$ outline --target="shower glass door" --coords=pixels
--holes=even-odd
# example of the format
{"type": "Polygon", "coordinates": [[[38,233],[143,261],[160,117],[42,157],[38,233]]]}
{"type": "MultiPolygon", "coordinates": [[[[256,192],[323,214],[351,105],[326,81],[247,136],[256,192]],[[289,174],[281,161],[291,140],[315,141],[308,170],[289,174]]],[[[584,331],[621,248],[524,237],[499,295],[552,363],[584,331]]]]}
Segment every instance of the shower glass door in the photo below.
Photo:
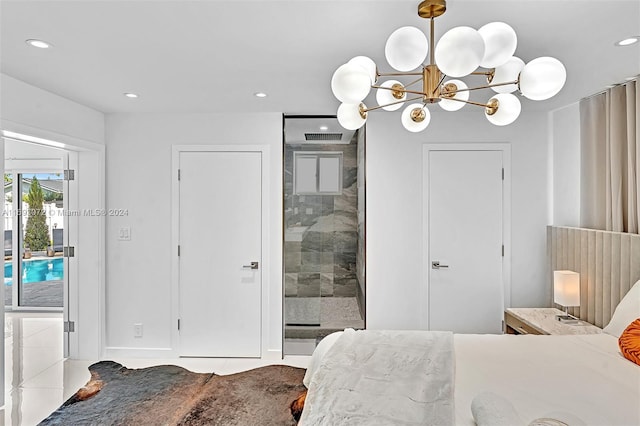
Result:
{"type": "Polygon", "coordinates": [[[360,137],[358,133],[344,131],[333,117],[285,117],[284,136],[284,197],[283,201],[284,289],[284,355],[310,354],[324,336],[347,327],[363,328],[364,280],[359,280],[358,265],[364,266],[364,259],[358,250],[364,251],[360,236],[364,235],[360,220],[364,218],[364,198],[358,195],[363,192],[364,177],[357,172],[363,169],[364,152],[358,149],[360,137]]]}

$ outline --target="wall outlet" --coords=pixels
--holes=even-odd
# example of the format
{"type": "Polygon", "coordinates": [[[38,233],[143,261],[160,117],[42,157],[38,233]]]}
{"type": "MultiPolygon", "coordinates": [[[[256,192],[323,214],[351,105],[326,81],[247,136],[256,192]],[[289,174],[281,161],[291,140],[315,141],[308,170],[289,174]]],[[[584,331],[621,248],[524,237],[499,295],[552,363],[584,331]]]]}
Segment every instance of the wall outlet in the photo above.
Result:
{"type": "Polygon", "coordinates": [[[134,337],[139,338],[143,337],[143,324],[141,323],[137,323],[135,324],[134,325],[134,337]]]}

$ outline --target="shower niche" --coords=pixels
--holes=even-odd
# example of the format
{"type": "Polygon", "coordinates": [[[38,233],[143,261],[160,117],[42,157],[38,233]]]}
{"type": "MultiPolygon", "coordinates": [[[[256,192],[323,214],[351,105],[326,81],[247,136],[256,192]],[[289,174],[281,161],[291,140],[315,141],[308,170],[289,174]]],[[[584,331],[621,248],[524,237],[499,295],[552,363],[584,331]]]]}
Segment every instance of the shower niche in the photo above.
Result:
{"type": "Polygon", "coordinates": [[[284,116],[284,197],[283,201],[284,217],[283,247],[284,271],[284,355],[310,354],[319,340],[330,333],[347,328],[365,328],[365,182],[364,175],[365,155],[364,130],[348,131],[342,128],[335,117],[317,116],[284,116]]]}

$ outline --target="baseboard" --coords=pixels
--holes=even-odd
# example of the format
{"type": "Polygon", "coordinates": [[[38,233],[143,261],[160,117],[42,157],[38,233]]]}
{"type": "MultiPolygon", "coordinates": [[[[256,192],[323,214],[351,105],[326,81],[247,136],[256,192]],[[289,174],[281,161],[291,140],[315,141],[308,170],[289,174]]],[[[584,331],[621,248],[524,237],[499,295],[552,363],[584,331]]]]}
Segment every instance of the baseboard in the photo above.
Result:
{"type": "Polygon", "coordinates": [[[278,349],[267,349],[263,354],[263,355],[262,359],[269,360],[275,360],[279,361],[283,359],[282,350],[278,349]]]}
{"type": "Polygon", "coordinates": [[[158,358],[162,359],[167,358],[178,358],[177,353],[171,348],[144,348],[122,347],[107,347],[105,350],[105,358],[158,358]]]}

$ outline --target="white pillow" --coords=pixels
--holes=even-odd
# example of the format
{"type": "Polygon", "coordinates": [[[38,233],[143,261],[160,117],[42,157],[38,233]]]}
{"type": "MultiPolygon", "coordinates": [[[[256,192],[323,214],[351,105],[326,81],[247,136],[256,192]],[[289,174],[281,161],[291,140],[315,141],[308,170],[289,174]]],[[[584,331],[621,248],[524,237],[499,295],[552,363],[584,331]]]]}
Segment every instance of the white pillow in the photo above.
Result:
{"type": "Polygon", "coordinates": [[[632,322],[640,317],[640,279],[634,285],[619,303],[615,310],[613,315],[610,321],[606,327],[604,327],[603,332],[619,338],[623,332],[632,322]]]}
{"type": "Polygon", "coordinates": [[[333,345],[343,333],[343,331],[339,331],[330,334],[325,337],[319,342],[314,351],[304,377],[303,380],[303,384],[308,388],[312,378],[320,364],[322,359],[327,352],[333,345]]]}

